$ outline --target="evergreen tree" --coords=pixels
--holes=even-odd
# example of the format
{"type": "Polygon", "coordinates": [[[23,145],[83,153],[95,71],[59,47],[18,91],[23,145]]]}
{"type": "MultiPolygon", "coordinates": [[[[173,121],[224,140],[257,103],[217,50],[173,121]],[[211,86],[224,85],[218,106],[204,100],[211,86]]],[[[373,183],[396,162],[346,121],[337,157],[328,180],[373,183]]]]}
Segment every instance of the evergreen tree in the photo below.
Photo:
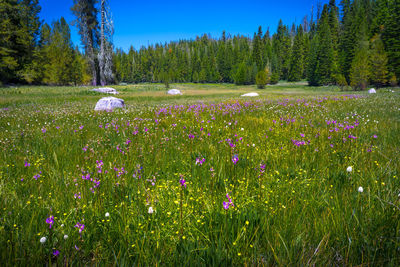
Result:
{"type": "Polygon", "coordinates": [[[61,85],[66,85],[73,81],[73,71],[74,53],[72,45],[69,26],[68,25],[62,16],[61,19],[52,23],[52,30],[50,38],[50,42],[43,48],[46,54],[45,74],[44,81],[45,83],[61,85]]]}
{"type": "Polygon", "coordinates": [[[400,77],[400,22],[399,24],[400,18],[400,1],[396,0],[386,0],[388,11],[388,15],[384,17],[382,35],[382,39],[386,49],[388,57],[389,69],[398,77],[400,77]]]}
{"type": "Polygon", "coordinates": [[[40,25],[39,14],[41,8],[37,0],[4,0],[0,2],[0,82],[21,82],[26,77],[30,82],[32,77],[37,74],[31,72],[35,70],[32,64],[38,54],[37,49],[40,25]]]}
{"type": "Polygon", "coordinates": [[[96,50],[98,49],[99,37],[97,14],[98,12],[97,7],[96,9],[97,0],[74,0],[74,4],[71,9],[76,18],[75,23],[79,29],[79,33],[81,37],[81,42],[83,45],[85,50],[85,54],[88,60],[90,66],[92,77],[92,84],[97,86],[98,82],[99,70],[96,50]]]}
{"type": "Polygon", "coordinates": [[[369,60],[370,58],[370,75],[371,83],[377,87],[381,87],[387,83],[387,78],[388,72],[387,67],[388,59],[385,52],[384,47],[379,35],[376,35],[372,38],[370,54],[369,60]]]}
{"type": "Polygon", "coordinates": [[[256,65],[258,69],[259,70],[263,70],[265,66],[263,65],[262,50],[262,35],[263,35],[261,26],[259,26],[257,34],[254,34],[253,42],[252,59],[253,61],[256,65]]]}
{"type": "Polygon", "coordinates": [[[303,62],[304,54],[304,46],[303,33],[303,29],[301,25],[299,25],[297,29],[297,32],[294,41],[289,68],[289,73],[288,80],[293,82],[294,81],[300,81],[303,76],[304,60],[303,62]]]}
{"type": "Polygon", "coordinates": [[[243,63],[240,63],[234,75],[234,80],[236,85],[242,85],[246,84],[247,80],[247,67],[245,63],[246,62],[241,62],[243,63]]]}
{"type": "Polygon", "coordinates": [[[256,83],[258,88],[260,89],[264,89],[266,84],[267,84],[267,74],[265,70],[262,70],[258,72],[256,76],[256,83]]]}
{"type": "Polygon", "coordinates": [[[356,90],[364,90],[368,86],[368,82],[370,77],[370,70],[368,54],[369,54],[368,47],[368,42],[364,41],[361,41],[356,51],[354,59],[352,63],[350,75],[351,82],[351,86],[356,90]]]}

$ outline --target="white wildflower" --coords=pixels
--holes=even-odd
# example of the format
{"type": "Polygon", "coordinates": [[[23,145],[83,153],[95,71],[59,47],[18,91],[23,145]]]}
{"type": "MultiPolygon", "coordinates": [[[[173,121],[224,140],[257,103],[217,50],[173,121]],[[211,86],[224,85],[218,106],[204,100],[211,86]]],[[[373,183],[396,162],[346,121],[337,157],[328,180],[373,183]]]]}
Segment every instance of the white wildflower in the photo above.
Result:
{"type": "Polygon", "coordinates": [[[349,173],[353,171],[353,170],[352,166],[348,166],[350,167],[347,167],[347,172],[349,172],[349,173]]]}
{"type": "Polygon", "coordinates": [[[41,237],[40,239],[40,243],[42,243],[42,244],[46,242],[47,238],[45,237],[41,237]]]}
{"type": "Polygon", "coordinates": [[[64,240],[68,239],[68,235],[64,235],[64,240]]]}
{"type": "Polygon", "coordinates": [[[363,192],[363,187],[359,186],[361,187],[358,187],[358,192],[361,193],[363,192]]]}
{"type": "Polygon", "coordinates": [[[153,208],[150,206],[148,210],[148,213],[151,214],[154,212],[153,208]]]}
{"type": "Polygon", "coordinates": [[[109,212],[106,212],[105,215],[105,217],[109,217],[110,216],[109,212]]]}

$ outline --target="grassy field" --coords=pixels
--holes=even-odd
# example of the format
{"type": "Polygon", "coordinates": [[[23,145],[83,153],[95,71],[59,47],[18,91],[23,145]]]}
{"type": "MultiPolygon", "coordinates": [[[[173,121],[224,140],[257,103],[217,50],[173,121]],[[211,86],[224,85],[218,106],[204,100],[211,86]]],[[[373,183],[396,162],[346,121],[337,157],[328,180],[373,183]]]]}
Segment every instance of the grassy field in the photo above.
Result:
{"type": "Polygon", "coordinates": [[[25,265],[161,265],[165,266],[232,265],[342,265],[400,266],[400,89],[381,89],[374,96],[363,92],[341,92],[337,87],[309,87],[302,83],[282,83],[259,91],[255,86],[195,84],[174,84],[170,87],[181,89],[183,96],[168,96],[162,84],[115,86],[128,107],[112,112],[94,112],[94,105],[103,95],[88,91],[93,87],[18,87],[0,88],[0,259],[4,266],[25,265]],[[260,97],[244,98],[239,95],[249,92],[258,92],[260,97]]]}

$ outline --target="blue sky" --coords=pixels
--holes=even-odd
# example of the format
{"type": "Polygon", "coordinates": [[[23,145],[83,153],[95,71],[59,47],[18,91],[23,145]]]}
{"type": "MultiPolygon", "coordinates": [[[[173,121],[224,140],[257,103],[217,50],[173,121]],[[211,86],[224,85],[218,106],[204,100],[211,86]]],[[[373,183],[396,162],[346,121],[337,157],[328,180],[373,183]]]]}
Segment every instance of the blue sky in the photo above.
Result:
{"type": "MultiPolygon", "coordinates": [[[[233,35],[238,33],[251,36],[257,31],[260,24],[265,32],[269,25],[271,33],[275,32],[279,19],[282,19],[284,24],[300,23],[305,15],[310,15],[312,5],[316,6],[317,0],[305,0],[301,1],[291,0],[252,0],[242,1],[232,0],[172,1],[109,0],[114,20],[114,45],[127,51],[132,44],[136,50],[143,45],[173,41],[181,39],[193,39],[198,35],[205,33],[210,34],[214,37],[220,37],[223,30],[233,35]]],[[[73,5],[73,0],[39,0],[42,10],[39,17],[49,24],[62,16],[70,23],[75,20],[69,8],[73,5]]],[[[79,36],[75,27],[71,27],[71,33],[74,44],[80,45],[79,36]]],[[[323,4],[329,0],[321,0],[323,4]]]]}

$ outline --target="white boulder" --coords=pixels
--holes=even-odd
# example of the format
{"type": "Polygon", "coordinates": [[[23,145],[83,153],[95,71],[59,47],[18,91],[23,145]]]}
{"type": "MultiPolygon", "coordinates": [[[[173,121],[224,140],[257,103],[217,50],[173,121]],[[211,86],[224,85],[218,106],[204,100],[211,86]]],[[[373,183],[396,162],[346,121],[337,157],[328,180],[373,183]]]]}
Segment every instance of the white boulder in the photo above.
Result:
{"type": "Polygon", "coordinates": [[[250,92],[252,93],[247,93],[240,96],[244,97],[254,97],[259,96],[259,94],[254,92],[250,92]]]}
{"type": "Polygon", "coordinates": [[[369,91],[369,94],[375,94],[376,92],[377,91],[373,88],[369,89],[368,93],[369,91]]]}
{"type": "Polygon", "coordinates": [[[112,110],[116,108],[122,108],[125,106],[124,101],[125,100],[113,97],[102,97],[97,103],[95,107],[96,112],[97,111],[104,110],[112,110]]]}
{"type": "Polygon", "coordinates": [[[171,89],[169,90],[168,90],[167,94],[172,95],[182,95],[181,91],[177,89],[171,89]]]}
{"type": "Polygon", "coordinates": [[[119,93],[113,88],[105,87],[103,88],[99,88],[93,89],[91,90],[97,92],[101,93],[114,94],[114,95],[119,93]]]}

